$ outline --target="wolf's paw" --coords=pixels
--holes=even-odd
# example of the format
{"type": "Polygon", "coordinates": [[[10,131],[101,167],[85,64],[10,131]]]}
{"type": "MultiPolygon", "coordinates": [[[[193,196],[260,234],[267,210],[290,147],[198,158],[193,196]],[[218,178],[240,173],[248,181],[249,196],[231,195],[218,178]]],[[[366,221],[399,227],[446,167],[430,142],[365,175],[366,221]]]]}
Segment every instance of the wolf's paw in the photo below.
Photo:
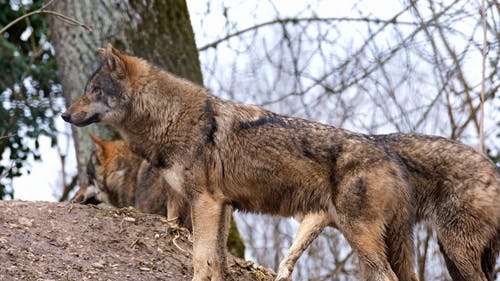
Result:
{"type": "Polygon", "coordinates": [[[275,277],[275,281],[292,281],[292,273],[288,268],[284,267],[280,267],[276,279],[275,277]]]}

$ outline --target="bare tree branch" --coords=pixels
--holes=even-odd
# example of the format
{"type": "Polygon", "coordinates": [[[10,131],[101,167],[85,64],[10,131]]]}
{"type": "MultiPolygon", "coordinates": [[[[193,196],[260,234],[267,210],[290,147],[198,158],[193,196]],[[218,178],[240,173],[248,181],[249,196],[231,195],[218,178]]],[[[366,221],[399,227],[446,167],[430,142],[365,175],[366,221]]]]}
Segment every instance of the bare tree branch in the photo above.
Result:
{"type": "Polygon", "coordinates": [[[480,142],[479,149],[480,152],[484,153],[485,149],[484,144],[484,111],[485,93],[486,59],[488,51],[487,48],[487,26],[486,15],[485,0],[482,0],[481,5],[481,16],[483,31],[482,57],[481,85],[480,96],[480,117],[479,134],[479,138],[480,142]]]}
{"type": "Polygon", "coordinates": [[[307,18],[280,18],[266,22],[255,25],[227,35],[211,43],[205,45],[197,49],[200,52],[210,48],[214,48],[221,43],[230,39],[241,35],[250,31],[256,30],[261,28],[267,26],[278,24],[289,24],[287,23],[297,24],[303,22],[309,23],[318,21],[322,22],[341,21],[361,22],[383,24],[387,25],[390,24],[409,25],[414,26],[419,25],[414,22],[402,21],[398,21],[396,16],[389,20],[384,20],[376,18],[367,18],[335,17],[329,17],[325,18],[317,17],[311,17],[307,18]]]}
{"type": "Polygon", "coordinates": [[[90,25],[85,24],[71,17],[69,17],[58,12],[49,10],[46,10],[47,7],[52,4],[55,0],[51,0],[41,8],[39,9],[23,15],[14,20],[5,26],[0,30],[0,34],[1,34],[18,22],[33,15],[38,14],[49,14],[54,16],[64,22],[75,26],[79,26],[84,28],[91,32],[93,31],[93,27],[90,25]]]}

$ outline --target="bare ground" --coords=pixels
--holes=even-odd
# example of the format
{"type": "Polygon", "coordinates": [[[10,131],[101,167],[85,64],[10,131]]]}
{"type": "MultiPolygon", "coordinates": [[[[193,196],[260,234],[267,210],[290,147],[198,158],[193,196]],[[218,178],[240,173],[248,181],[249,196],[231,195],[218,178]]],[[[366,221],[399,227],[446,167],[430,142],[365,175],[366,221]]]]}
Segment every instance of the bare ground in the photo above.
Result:
{"type": "MultiPolygon", "coordinates": [[[[166,219],[160,216],[140,213],[131,208],[119,209],[107,209],[76,204],[16,201],[0,201],[0,280],[190,280],[193,272],[191,257],[192,243],[187,230],[169,227],[166,219]]],[[[253,263],[230,257],[228,263],[229,267],[228,280],[274,280],[268,269],[253,267],[253,263]]]]}

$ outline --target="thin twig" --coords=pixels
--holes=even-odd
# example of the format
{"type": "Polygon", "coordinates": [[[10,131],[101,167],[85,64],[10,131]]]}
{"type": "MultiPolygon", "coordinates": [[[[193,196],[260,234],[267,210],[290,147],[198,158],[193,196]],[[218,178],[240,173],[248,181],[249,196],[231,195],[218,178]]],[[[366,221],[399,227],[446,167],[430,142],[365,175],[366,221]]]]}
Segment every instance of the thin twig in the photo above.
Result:
{"type": "Polygon", "coordinates": [[[123,224],[125,220],[125,218],[123,218],[120,223],[119,228],[119,229],[118,233],[122,233],[124,231],[123,224]]]}
{"type": "Polygon", "coordinates": [[[334,17],[325,18],[317,17],[311,17],[309,18],[280,18],[259,24],[237,31],[215,41],[198,48],[198,51],[203,51],[210,48],[214,48],[221,43],[229,39],[243,34],[253,30],[256,30],[263,27],[276,24],[283,24],[305,22],[332,21],[344,21],[363,22],[386,23],[409,25],[417,25],[417,23],[411,22],[402,21],[398,21],[395,19],[386,20],[367,18],[334,17]]]}
{"type": "Polygon", "coordinates": [[[176,241],[180,236],[179,232],[178,234],[177,232],[176,234],[172,241],[175,246],[180,250],[183,252],[188,253],[188,251],[179,246],[176,241]]]}
{"type": "Polygon", "coordinates": [[[70,202],[68,206],[67,213],[71,213],[72,209],[73,211],[74,205],[76,203],[71,202],[70,202]]]}
{"type": "Polygon", "coordinates": [[[177,220],[180,218],[178,217],[172,217],[174,218],[167,219],[167,223],[170,225],[174,225],[176,226],[178,225],[177,220]]]}
{"type": "Polygon", "coordinates": [[[13,162],[11,164],[1,176],[0,174],[0,180],[4,178],[13,168],[16,164],[17,163],[13,162]]]}
{"type": "Polygon", "coordinates": [[[132,248],[134,248],[136,244],[137,245],[140,241],[140,237],[137,237],[130,245],[129,247],[132,248]]]}
{"type": "Polygon", "coordinates": [[[75,26],[79,26],[85,28],[90,32],[94,31],[91,25],[87,25],[71,17],[67,16],[55,11],[47,10],[45,8],[54,2],[54,0],[50,0],[46,5],[39,9],[23,15],[14,20],[8,24],[0,30],[0,35],[12,26],[22,20],[33,15],[38,14],[47,14],[52,15],[61,20],[62,21],[75,26]]]}
{"type": "Polygon", "coordinates": [[[64,22],[71,24],[75,26],[79,26],[84,28],[91,32],[93,31],[93,29],[92,25],[88,25],[81,22],[73,18],[60,13],[55,11],[46,10],[42,11],[47,14],[53,15],[57,17],[64,22]]]}
{"type": "Polygon", "coordinates": [[[47,2],[41,9],[42,10],[46,9],[46,8],[52,4],[54,1],[55,3],[55,0],[51,0],[47,2]]]}
{"type": "Polygon", "coordinates": [[[1,136],[0,135],[0,140],[15,136],[18,134],[9,134],[11,135],[1,136]]]}
{"type": "Polygon", "coordinates": [[[488,54],[487,45],[487,28],[486,15],[485,0],[482,0],[481,9],[481,15],[483,31],[482,59],[481,87],[480,96],[480,109],[479,132],[479,151],[484,153],[484,113],[485,91],[485,80],[486,62],[487,52],[488,54]]]}

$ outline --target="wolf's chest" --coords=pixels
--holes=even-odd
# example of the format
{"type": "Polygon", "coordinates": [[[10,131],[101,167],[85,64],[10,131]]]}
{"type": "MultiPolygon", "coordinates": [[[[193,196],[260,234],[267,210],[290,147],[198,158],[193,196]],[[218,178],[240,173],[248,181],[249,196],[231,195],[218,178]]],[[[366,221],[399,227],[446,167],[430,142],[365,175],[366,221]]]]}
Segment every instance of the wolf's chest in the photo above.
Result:
{"type": "Polygon", "coordinates": [[[173,164],[171,167],[162,171],[162,175],[170,186],[173,189],[177,192],[181,194],[185,194],[184,182],[183,167],[179,164],[173,164]]]}

